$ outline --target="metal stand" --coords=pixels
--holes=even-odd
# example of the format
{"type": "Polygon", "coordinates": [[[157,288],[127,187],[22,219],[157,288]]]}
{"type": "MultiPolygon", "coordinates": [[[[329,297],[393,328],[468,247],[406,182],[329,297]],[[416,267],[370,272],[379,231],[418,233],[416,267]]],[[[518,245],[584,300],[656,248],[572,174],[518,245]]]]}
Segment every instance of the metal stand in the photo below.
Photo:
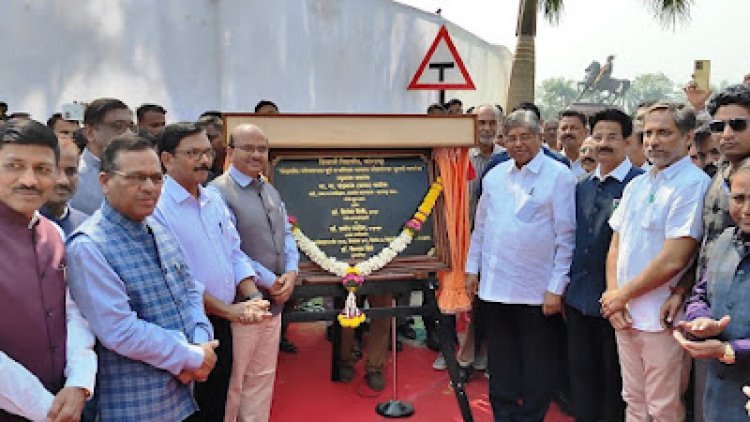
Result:
{"type": "MultiPolygon", "coordinates": [[[[409,403],[398,400],[397,387],[397,319],[395,315],[391,319],[392,325],[391,329],[393,372],[392,380],[393,379],[392,399],[388,401],[380,403],[376,406],[376,411],[379,415],[390,418],[401,418],[411,416],[414,412],[413,406],[409,403]]],[[[396,302],[394,298],[392,301],[392,306],[396,308],[396,302]]]]}
{"type": "MultiPolygon", "coordinates": [[[[362,295],[407,292],[414,290],[422,291],[425,303],[421,306],[381,308],[370,308],[365,311],[370,318],[418,315],[432,316],[436,321],[436,327],[440,341],[441,349],[445,357],[452,388],[464,422],[474,422],[473,416],[460,374],[450,334],[437,305],[435,294],[437,287],[437,281],[433,278],[416,280],[411,279],[396,281],[381,281],[371,280],[364,284],[357,292],[362,295]]],[[[319,312],[294,311],[282,314],[283,321],[291,322],[302,322],[328,320],[334,321],[332,351],[331,380],[339,380],[340,327],[336,320],[341,308],[346,292],[339,283],[311,283],[296,286],[292,298],[308,298],[322,296],[330,296],[337,299],[336,309],[319,312]]]]}

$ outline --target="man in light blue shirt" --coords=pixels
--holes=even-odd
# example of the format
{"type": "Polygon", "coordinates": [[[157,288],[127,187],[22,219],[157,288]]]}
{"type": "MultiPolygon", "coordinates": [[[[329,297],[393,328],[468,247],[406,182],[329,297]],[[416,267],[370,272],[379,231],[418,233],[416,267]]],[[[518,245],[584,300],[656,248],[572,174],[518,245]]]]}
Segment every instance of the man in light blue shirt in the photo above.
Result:
{"type": "MultiPolygon", "coordinates": [[[[216,350],[218,359],[217,364],[206,382],[195,386],[195,396],[201,409],[195,417],[205,421],[224,421],[224,411],[232,363],[232,347],[231,322],[248,323],[258,322],[271,316],[267,310],[268,302],[260,299],[261,295],[255,287],[256,273],[253,269],[253,263],[240,248],[240,239],[232,221],[230,213],[218,192],[202,187],[210,169],[213,150],[204,129],[195,123],[177,123],[166,126],[157,141],[159,154],[167,173],[160,198],[153,217],[172,231],[180,245],[192,274],[205,288],[203,296],[205,306],[214,330],[215,337],[221,344],[216,350]]],[[[276,276],[265,277],[266,284],[274,284],[276,276]]]]}
{"type": "Polygon", "coordinates": [[[69,205],[86,214],[90,215],[102,205],[104,195],[99,181],[100,161],[104,150],[112,139],[123,134],[134,133],[133,115],[129,108],[122,101],[112,98],[100,98],[91,102],[86,108],[84,116],[84,133],[88,142],[81,155],[78,171],[79,175],[79,186],[69,205]]]}

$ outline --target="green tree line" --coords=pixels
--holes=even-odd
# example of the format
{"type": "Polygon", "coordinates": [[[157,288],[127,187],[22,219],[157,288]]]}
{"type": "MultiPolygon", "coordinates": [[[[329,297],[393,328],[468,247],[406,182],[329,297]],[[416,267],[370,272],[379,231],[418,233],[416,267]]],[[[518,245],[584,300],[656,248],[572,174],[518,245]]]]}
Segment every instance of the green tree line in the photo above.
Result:
{"type": "MultiPolygon", "coordinates": [[[[682,89],[683,83],[677,84],[662,73],[648,73],[636,76],[632,81],[631,86],[624,98],[622,103],[616,104],[620,107],[624,108],[626,112],[633,113],[638,104],[645,101],[672,101],[685,102],[685,97],[682,89]]],[[[567,108],[573,103],[579,92],[576,81],[562,77],[555,77],[542,81],[536,88],[535,103],[540,107],[544,119],[555,118],[558,112],[567,108]]],[[[715,93],[729,84],[726,80],[711,87],[715,93]]]]}

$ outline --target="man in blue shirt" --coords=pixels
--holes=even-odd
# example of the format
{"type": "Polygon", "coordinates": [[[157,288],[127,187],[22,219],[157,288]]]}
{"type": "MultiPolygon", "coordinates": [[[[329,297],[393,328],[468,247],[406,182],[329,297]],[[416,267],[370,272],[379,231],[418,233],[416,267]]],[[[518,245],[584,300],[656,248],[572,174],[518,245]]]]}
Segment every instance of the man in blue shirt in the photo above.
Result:
{"type": "Polygon", "coordinates": [[[595,144],[594,155],[598,163],[596,169],[579,180],[576,187],[576,231],[575,248],[570,273],[570,281],[565,294],[567,322],[567,340],[571,395],[577,421],[615,421],[624,419],[624,405],[620,393],[622,383],[614,332],[609,322],[601,316],[599,300],[606,287],[605,272],[607,254],[612,235],[608,222],[613,211],[619,202],[625,187],[633,178],[643,173],[642,169],[632,166],[626,155],[626,147],[633,128],[631,119],[622,111],[613,108],[600,111],[591,117],[592,135],[595,144]]]}
{"type": "MultiPolygon", "coordinates": [[[[247,323],[259,322],[269,317],[267,301],[263,301],[255,285],[257,275],[252,262],[240,248],[240,240],[229,211],[219,193],[212,189],[203,188],[210,167],[213,150],[203,127],[195,123],[184,122],[167,125],[158,138],[158,150],[167,173],[160,198],[153,216],[158,221],[171,230],[179,243],[191,272],[204,288],[203,296],[205,308],[213,327],[215,337],[220,343],[216,350],[218,359],[216,366],[206,382],[195,386],[195,397],[201,409],[191,420],[200,421],[224,421],[227,393],[232,367],[232,351],[233,345],[230,322],[247,323]]],[[[276,280],[275,274],[264,274],[266,285],[271,286],[276,280]]]]}
{"type": "Polygon", "coordinates": [[[150,217],[157,203],[163,179],[159,158],[148,140],[131,135],[113,139],[103,152],[100,177],[105,199],[100,208],[70,236],[68,241],[69,279],[71,293],[98,339],[96,351],[99,359],[96,396],[98,417],[103,421],[182,421],[198,410],[189,385],[192,380],[205,381],[215,364],[218,341],[211,340],[213,333],[204,311],[201,292],[186,263],[177,242],[169,230],[150,217]]]}

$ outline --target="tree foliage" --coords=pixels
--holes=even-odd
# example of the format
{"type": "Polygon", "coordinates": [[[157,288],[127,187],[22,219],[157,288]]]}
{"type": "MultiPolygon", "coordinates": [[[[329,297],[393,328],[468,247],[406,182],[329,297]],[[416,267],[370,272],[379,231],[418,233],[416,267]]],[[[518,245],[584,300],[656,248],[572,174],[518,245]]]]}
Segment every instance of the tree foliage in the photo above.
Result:
{"type": "Polygon", "coordinates": [[[626,97],[626,107],[628,111],[633,111],[639,103],[650,101],[684,101],[684,96],[675,83],[662,73],[649,73],[636,76],[632,82],[631,87],[626,97]]]}
{"type": "Polygon", "coordinates": [[[574,80],[559,77],[544,80],[536,89],[536,103],[540,108],[543,119],[547,120],[555,117],[559,111],[563,110],[569,106],[577,96],[576,83],[574,80]]]}

